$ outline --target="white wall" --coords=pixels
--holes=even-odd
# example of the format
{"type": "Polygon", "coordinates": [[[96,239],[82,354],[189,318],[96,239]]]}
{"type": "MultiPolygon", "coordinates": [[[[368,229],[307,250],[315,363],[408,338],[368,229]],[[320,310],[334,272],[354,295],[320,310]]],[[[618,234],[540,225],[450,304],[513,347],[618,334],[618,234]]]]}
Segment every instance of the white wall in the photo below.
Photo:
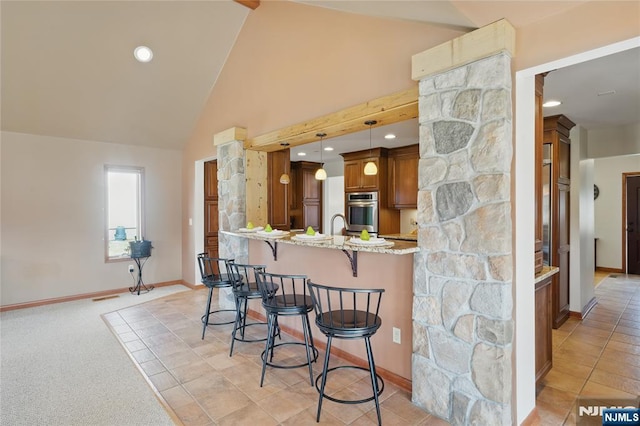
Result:
{"type": "Polygon", "coordinates": [[[90,141],[82,141],[44,136],[2,132],[1,159],[2,186],[1,191],[1,244],[0,305],[6,305],[128,287],[134,283],[126,268],[131,261],[105,263],[104,242],[104,164],[145,167],[146,238],[152,241],[154,249],[143,270],[145,284],[181,280],[181,152],[90,141]]]}
{"type": "Polygon", "coordinates": [[[596,266],[601,267],[618,269],[622,268],[622,173],[640,172],[640,155],[600,158],[594,160],[594,183],[600,188],[600,196],[594,201],[595,223],[595,235],[598,239],[597,246],[597,262],[596,266]]]}
{"type": "Polygon", "coordinates": [[[633,124],[625,126],[619,126],[602,129],[596,129],[588,131],[588,157],[593,158],[619,156],[640,153],[640,124],[633,124]]]}
{"type": "Polygon", "coordinates": [[[571,140],[571,161],[570,224],[570,311],[581,313],[594,296],[594,209],[593,186],[593,167],[594,159],[586,159],[588,140],[586,130],[578,125],[572,129],[570,136],[571,140]]]}
{"type": "MultiPolygon", "coordinates": [[[[332,176],[334,177],[329,177],[324,181],[323,192],[323,227],[322,232],[328,234],[331,232],[330,223],[331,218],[335,213],[345,214],[344,197],[344,176],[332,176]]],[[[337,235],[339,232],[345,225],[342,219],[336,218],[334,225],[334,230],[337,235]]]]}

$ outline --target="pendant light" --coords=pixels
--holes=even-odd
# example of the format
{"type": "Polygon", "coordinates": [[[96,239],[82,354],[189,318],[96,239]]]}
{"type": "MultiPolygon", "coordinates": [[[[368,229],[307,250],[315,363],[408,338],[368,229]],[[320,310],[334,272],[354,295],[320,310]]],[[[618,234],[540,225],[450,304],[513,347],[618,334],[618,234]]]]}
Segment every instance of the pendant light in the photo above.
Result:
{"type": "MultiPolygon", "coordinates": [[[[376,164],[372,161],[368,161],[365,166],[364,169],[364,174],[367,175],[376,175],[378,171],[376,164]]],[[[377,124],[377,120],[369,120],[364,122],[364,124],[368,125],[370,130],[370,151],[369,156],[371,156],[372,148],[372,141],[371,130],[373,125],[377,124]]]]}
{"type": "MultiPolygon", "coordinates": [[[[286,185],[290,183],[290,178],[286,171],[286,161],[284,164],[284,172],[280,177],[279,182],[282,184],[286,185]]],[[[288,147],[289,145],[290,144],[285,142],[280,144],[280,145],[284,147],[288,147]]]]}
{"type": "Polygon", "coordinates": [[[316,136],[321,138],[320,139],[320,152],[321,156],[320,160],[321,164],[320,168],[316,171],[315,175],[315,179],[318,180],[326,180],[327,176],[327,174],[323,167],[322,162],[322,154],[323,150],[322,141],[323,139],[326,135],[326,133],[317,133],[316,136]]]}

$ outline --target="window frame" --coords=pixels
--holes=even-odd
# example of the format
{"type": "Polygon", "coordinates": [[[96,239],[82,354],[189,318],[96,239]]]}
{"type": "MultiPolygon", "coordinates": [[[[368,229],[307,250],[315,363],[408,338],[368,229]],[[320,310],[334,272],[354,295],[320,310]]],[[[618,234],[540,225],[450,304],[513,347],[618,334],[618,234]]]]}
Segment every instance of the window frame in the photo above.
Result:
{"type": "Polygon", "coordinates": [[[109,172],[120,172],[136,174],[138,178],[137,193],[138,208],[137,217],[137,228],[140,232],[139,234],[141,238],[144,237],[145,231],[145,167],[129,166],[104,164],[104,220],[103,224],[104,236],[104,249],[105,263],[119,262],[132,260],[129,256],[110,256],[109,253],[110,238],[115,229],[111,230],[109,227],[109,172]]]}

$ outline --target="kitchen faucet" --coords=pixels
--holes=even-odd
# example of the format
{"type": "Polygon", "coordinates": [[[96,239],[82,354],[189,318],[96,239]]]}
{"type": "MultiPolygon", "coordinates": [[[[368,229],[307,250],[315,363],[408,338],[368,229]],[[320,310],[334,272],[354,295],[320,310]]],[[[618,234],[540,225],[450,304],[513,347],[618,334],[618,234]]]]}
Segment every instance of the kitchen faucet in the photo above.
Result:
{"type": "Polygon", "coordinates": [[[338,217],[342,218],[342,219],[344,223],[345,230],[349,231],[348,223],[347,225],[346,219],[344,215],[339,213],[335,213],[331,218],[330,222],[331,234],[329,235],[334,235],[334,220],[338,217]]]}

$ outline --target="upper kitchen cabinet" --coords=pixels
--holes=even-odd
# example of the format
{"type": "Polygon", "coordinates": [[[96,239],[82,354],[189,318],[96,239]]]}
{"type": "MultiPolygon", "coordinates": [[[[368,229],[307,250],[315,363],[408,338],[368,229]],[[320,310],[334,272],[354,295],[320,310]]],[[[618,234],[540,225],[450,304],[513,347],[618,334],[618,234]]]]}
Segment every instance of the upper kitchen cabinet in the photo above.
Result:
{"type": "Polygon", "coordinates": [[[398,209],[417,209],[418,182],[419,144],[399,148],[390,150],[388,162],[389,166],[389,206],[398,209]]]}
{"type": "Polygon", "coordinates": [[[379,191],[381,186],[386,186],[387,180],[387,166],[388,150],[385,148],[375,148],[373,149],[341,154],[344,159],[344,184],[345,192],[374,191],[379,191]],[[365,164],[370,161],[375,162],[379,172],[375,175],[365,175],[364,170],[365,164]]]}

